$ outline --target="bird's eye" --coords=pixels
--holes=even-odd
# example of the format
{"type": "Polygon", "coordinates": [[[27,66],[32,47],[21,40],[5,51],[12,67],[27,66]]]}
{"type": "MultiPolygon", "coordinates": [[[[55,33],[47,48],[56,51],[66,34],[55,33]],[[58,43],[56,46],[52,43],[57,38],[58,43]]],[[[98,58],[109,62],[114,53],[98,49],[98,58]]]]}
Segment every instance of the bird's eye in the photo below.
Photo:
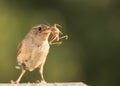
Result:
{"type": "Polygon", "coordinates": [[[40,27],[38,27],[38,30],[41,31],[43,29],[40,27]]]}

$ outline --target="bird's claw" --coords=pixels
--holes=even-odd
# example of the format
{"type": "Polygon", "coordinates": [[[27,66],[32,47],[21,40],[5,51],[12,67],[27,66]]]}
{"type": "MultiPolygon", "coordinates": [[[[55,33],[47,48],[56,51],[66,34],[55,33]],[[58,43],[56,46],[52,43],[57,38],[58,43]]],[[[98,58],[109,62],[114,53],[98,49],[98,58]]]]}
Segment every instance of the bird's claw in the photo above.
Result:
{"type": "Polygon", "coordinates": [[[48,83],[44,80],[41,80],[41,83],[48,83]]]}
{"type": "Polygon", "coordinates": [[[42,81],[38,80],[37,79],[36,83],[48,83],[44,80],[40,80],[42,81]]]}
{"type": "Polygon", "coordinates": [[[11,84],[18,84],[19,82],[11,80],[11,82],[10,80],[11,84]]]}

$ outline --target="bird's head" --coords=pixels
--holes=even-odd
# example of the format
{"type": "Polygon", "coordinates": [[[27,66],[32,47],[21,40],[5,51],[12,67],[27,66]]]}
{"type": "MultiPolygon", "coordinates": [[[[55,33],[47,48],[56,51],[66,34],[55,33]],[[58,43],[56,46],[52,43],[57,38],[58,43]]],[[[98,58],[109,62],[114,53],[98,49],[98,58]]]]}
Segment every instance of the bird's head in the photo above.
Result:
{"type": "Polygon", "coordinates": [[[33,27],[32,28],[29,33],[29,35],[32,35],[30,36],[43,40],[41,39],[45,40],[48,39],[49,36],[51,32],[51,30],[50,26],[48,26],[44,24],[39,24],[41,25],[37,25],[33,27]]]}

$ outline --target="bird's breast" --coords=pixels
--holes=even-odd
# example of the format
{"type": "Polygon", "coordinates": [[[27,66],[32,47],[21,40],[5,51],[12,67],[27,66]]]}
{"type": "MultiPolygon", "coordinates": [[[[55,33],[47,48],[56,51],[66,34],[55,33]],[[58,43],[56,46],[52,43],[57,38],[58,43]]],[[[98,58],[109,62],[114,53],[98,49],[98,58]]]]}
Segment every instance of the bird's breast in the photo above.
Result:
{"type": "Polygon", "coordinates": [[[37,46],[39,51],[42,52],[49,52],[49,49],[50,47],[48,43],[42,43],[44,44],[40,44],[37,46]]]}

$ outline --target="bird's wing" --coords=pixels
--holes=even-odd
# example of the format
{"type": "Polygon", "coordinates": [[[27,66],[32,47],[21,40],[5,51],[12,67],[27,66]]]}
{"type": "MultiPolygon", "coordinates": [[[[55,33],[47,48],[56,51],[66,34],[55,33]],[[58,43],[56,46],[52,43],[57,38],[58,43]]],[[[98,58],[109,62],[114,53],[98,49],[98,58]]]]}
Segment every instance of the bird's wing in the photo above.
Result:
{"type": "Polygon", "coordinates": [[[21,53],[22,43],[20,42],[17,47],[18,51],[17,49],[17,56],[21,53]]]}
{"type": "Polygon", "coordinates": [[[17,49],[18,47],[17,56],[18,65],[20,65],[24,63],[24,62],[29,60],[31,58],[31,54],[33,50],[33,46],[32,46],[31,42],[26,42],[26,40],[24,40],[19,44],[18,45],[17,49]]]}

